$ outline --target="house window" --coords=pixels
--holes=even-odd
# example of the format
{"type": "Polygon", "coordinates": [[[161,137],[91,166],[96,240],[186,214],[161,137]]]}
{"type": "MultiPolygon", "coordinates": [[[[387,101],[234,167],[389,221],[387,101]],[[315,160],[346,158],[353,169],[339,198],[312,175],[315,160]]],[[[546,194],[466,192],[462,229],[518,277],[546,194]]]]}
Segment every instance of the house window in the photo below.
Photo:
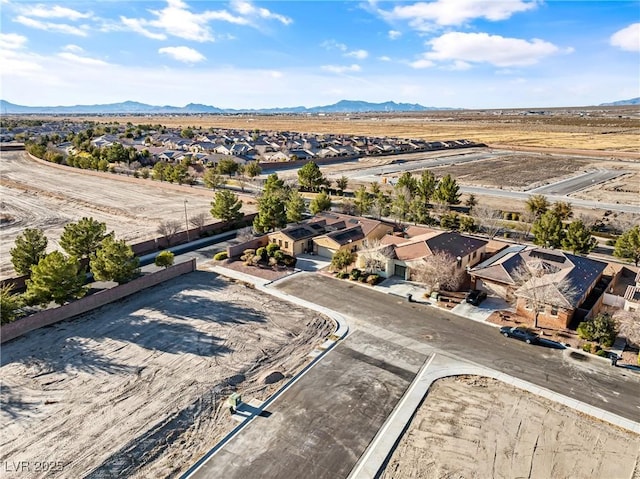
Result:
{"type": "Polygon", "coordinates": [[[460,268],[462,265],[462,258],[458,256],[457,259],[457,268],[460,268]]]}
{"type": "Polygon", "coordinates": [[[285,241],[284,245],[285,249],[288,249],[289,248],[289,244],[288,241],[285,241]]]}
{"type": "Polygon", "coordinates": [[[477,251],[474,251],[472,255],[472,259],[475,259],[477,255],[477,251]]]}
{"type": "Polygon", "coordinates": [[[556,306],[551,306],[551,309],[550,314],[553,316],[557,316],[558,314],[558,307],[556,306]]]}
{"type": "Polygon", "coordinates": [[[278,241],[278,244],[281,248],[282,246],[282,241],[280,238],[278,241]]]}

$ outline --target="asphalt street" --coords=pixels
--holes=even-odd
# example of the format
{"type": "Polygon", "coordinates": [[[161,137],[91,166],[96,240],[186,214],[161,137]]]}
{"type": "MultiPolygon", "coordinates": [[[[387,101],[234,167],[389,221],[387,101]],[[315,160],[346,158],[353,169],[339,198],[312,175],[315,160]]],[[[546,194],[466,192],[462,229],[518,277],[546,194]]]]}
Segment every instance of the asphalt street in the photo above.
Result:
{"type": "Polygon", "coordinates": [[[527,193],[561,195],[568,195],[622,175],[626,174],[626,171],[618,170],[612,170],[600,169],[592,171],[550,184],[529,190],[527,193]]]}
{"type": "Polygon", "coordinates": [[[438,351],[494,369],[635,421],[640,420],[640,374],[623,368],[612,368],[606,360],[581,354],[573,356],[565,350],[547,346],[533,346],[500,336],[496,328],[460,317],[424,304],[408,303],[402,298],[384,294],[342,281],[322,276],[306,274],[296,276],[279,284],[280,289],[290,294],[332,309],[355,320],[356,327],[371,331],[388,332],[388,337],[401,337],[426,344],[438,351]]]}

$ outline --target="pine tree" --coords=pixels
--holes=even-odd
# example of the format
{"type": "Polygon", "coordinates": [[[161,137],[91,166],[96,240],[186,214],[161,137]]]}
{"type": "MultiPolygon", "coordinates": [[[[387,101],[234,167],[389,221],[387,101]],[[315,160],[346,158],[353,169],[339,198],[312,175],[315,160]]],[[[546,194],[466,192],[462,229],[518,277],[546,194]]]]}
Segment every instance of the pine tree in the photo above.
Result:
{"type": "Polygon", "coordinates": [[[574,254],[587,254],[593,250],[597,244],[597,240],[592,236],[590,231],[586,227],[580,219],[572,222],[568,227],[562,240],[562,248],[570,251],[574,254]]]}
{"type": "Polygon", "coordinates": [[[564,235],[563,225],[556,213],[550,210],[543,214],[539,219],[535,221],[532,228],[532,232],[535,237],[533,242],[537,245],[545,247],[558,248],[561,246],[564,235]]]}
{"type": "Polygon", "coordinates": [[[54,251],[43,258],[37,265],[33,266],[31,278],[26,281],[27,289],[25,295],[29,303],[36,304],[45,304],[52,300],[61,305],[68,300],[82,297],[87,292],[84,286],[85,278],[85,271],[74,256],[67,258],[59,251],[54,251]]]}
{"type": "Polygon", "coordinates": [[[102,241],[106,236],[106,224],[90,218],[84,217],[76,223],[71,223],[65,226],[59,242],[61,246],[68,255],[80,258],[87,258],[96,251],[102,241]]]}
{"type": "Polygon", "coordinates": [[[305,202],[303,198],[297,190],[292,190],[289,195],[288,199],[285,206],[286,208],[286,212],[287,222],[292,223],[297,223],[301,221],[306,210],[306,206],[305,202]]]}
{"type": "Polygon", "coordinates": [[[139,262],[132,249],[124,240],[116,241],[112,235],[108,235],[103,241],[100,246],[90,260],[90,268],[95,278],[100,281],[114,281],[120,284],[127,282],[134,278],[139,272],[138,268],[139,262]]]}
{"type": "Polygon", "coordinates": [[[242,201],[238,199],[238,196],[227,190],[217,191],[211,205],[212,207],[210,211],[212,216],[226,222],[233,222],[239,220],[244,215],[241,211],[242,205],[242,201]]]}
{"type": "Polygon", "coordinates": [[[11,261],[17,274],[22,275],[29,275],[31,267],[39,262],[45,255],[48,241],[41,229],[28,229],[24,230],[22,234],[17,237],[15,241],[15,246],[10,251],[11,261]]]}

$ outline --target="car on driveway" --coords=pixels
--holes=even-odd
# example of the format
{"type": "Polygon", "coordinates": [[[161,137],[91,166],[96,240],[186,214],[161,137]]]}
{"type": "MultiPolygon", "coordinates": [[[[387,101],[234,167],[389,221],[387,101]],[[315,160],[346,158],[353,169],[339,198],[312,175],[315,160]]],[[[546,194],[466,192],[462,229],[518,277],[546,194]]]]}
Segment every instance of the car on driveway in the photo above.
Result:
{"type": "Polygon", "coordinates": [[[466,298],[466,302],[475,306],[477,306],[483,301],[487,298],[487,293],[483,291],[479,290],[472,290],[467,293],[466,298]]]}
{"type": "Polygon", "coordinates": [[[511,327],[506,326],[500,328],[500,333],[507,337],[514,338],[525,342],[528,344],[535,344],[539,342],[539,336],[535,333],[523,328],[511,327]]]}

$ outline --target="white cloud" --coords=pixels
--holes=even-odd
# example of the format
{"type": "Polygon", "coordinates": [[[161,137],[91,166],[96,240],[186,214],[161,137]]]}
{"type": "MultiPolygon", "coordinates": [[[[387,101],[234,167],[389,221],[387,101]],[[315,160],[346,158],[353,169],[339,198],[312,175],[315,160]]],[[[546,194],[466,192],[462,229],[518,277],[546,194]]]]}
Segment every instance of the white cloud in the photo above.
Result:
{"type": "Polygon", "coordinates": [[[271,78],[281,78],[283,77],[283,73],[279,71],[275,71],[275,70],[273,71],[269,71],[268,74],[271,78]]]}
{"type": "Polygon", "coordinates": [[[256,7],[247,1],[239,0],[233,0],[231,4],[232,9],[242,15],[252,17],[257,17],[269,20],[275,20],[285,25],[290,25],[293,21],[291,18],[272,12],[265,8],[260,8],[256,7]]]}
{"type": "Polygon", "coordinates": [[[399,31],[393,30],[388,31],[388,35],[389,39],[394,40],[400,37],[403,34],[399,31]]]}
{"type": "Polygon", "coordinates": [[[610,44],[623,50],[635,52],[640,51],[640,23],[634,23],[614,33],[610,38],[610,44]]]}
{"type": "Polygon", "coordinates": [[[359,59],[365,59],[368,57],[368,53],[366,50],[360,49],[361,50],[356,50],[347,52],[344,56],[359,59]]]}
{"type": "Polygon", "coordinates": [[[353,72],[357,72],[361,71],[361,67],[357,64],[353,64],[348,66],[334,65],[327,65],[321,66],[322,70],[327,71],[333,73],[340,74],[353,72]]]}
{"type": "Polygon", "coordinates": [[[88,27],[83,25],[79,26],[74,26],[65,24],[49,22],[45,22],[21,15],[20,15],[13,20],[16,22],[26,26],[42,30],[73,35],[85,37],[87,36],[87,31],[88,27]]]}
{"type": "Polygon", "coordinates": [[[169,35],[197,42],[210,42],[215,41],[216,37],[209,26],[210,21],[220,21],[238,25],[258,27],[261,20],[274,20],[287,25],[293,22],[290,18],[272,12],[264,8],[259,8],[247,1],[239,0],[231,2],[232,13],[227,10],[208,10],[198,13],[192,12],[187,4],[181,0],[167,0],[167,6],[159,10],[148,10],[154,18],[150,19],[121,17],[122,23],[131,30],[152,39],[163,40],[169,35]]]}
{"type": "Polygon", "coordinates": [[[349,49],[348,48],[345,44],[337,42],[338,41],[332,40],[326,40],[319,45],[327,50],[331,50],[336,49],[340,51],[345,52],[349,49]]]}
{"type": "Polygon", "coordinates": [[[428,59],[423,57],[415,61],[409,63],[410,66],[415,69],[421,69],[430,68],[436,65],[435,64],[434,62],[428,59]]]}
{"type": "Polygon", "coordinates": [[[92,13],[84,13],[65,7],[60,6],[58,5],[50,6],[42,4],[31,6],[26,6],[20,9],[20,12],[27,17],[49,18],[62,18],[73,21],[92,17],[92,13]]]}
{"type": "MultiPolygon", "coordinates": [[[[472,63],[488,63],[500,67],[533,65],[545,57],[560,52],[559,48],[551,43],[538,39],[534,39],[530,41],[520,39],[503,37],[498,35],[490,35],[486,33],[474,33],[450,32],[426,42],[432,47],[432,51],[425,53],[424,58],[430,60],[472,63]]],[[[572,50],[564,50],[569,53],[572,50]]]]}
{"type": "Polygon", "coordinates": [[[110,64],[102,60],[92,58],[84,56],[78,55],[68,51],[63,52],[59,52],[57,56],[65,60],[75,63],[90,66],[106,66],[110,64]]]}
{"type": "Polygon", "coordinates": [[[0,48],[10,50],[17,50],[23,48],[26,44],[28,39],[25,36],[13,33],[4,33],[0,32],[0,48]]]}
{"type": "Polygon", "coordinates": [[[80,53],[84,52],[84,49],[81,47],[77,45],[73,44],[69,44],[63,47],[64,52],[65,51],[75,53],[80,53]]]}
{"type": "Polygon", "coordinates": [[[464,24],[472,20],[481,18],[492,21],[506,20],[516,13],[533,9],[537,7],[539,1],[511,0],[438,0],[429,2],[419,2],[408,5],[399,5],[388,11],[375,9],[386,21],[408,21],[409,25],[419,31],[431,31],[437,26],[454,26],[464,24]]]}
{"type": "Polygon", "coordinates": [[[185,46],[180,46],[176,47],[164,47],[159,49],[158,52],[169,56],[178,61],[191,64],[200,62],[206,60],[205,56],[196,50],[185,46]]]}
{"type": "Polygon", "coordinates": [[[387,56],[382,56],[378,57],[378,60],[386,62],[388,62],[392,60],[391,57],[387,56]]]}

